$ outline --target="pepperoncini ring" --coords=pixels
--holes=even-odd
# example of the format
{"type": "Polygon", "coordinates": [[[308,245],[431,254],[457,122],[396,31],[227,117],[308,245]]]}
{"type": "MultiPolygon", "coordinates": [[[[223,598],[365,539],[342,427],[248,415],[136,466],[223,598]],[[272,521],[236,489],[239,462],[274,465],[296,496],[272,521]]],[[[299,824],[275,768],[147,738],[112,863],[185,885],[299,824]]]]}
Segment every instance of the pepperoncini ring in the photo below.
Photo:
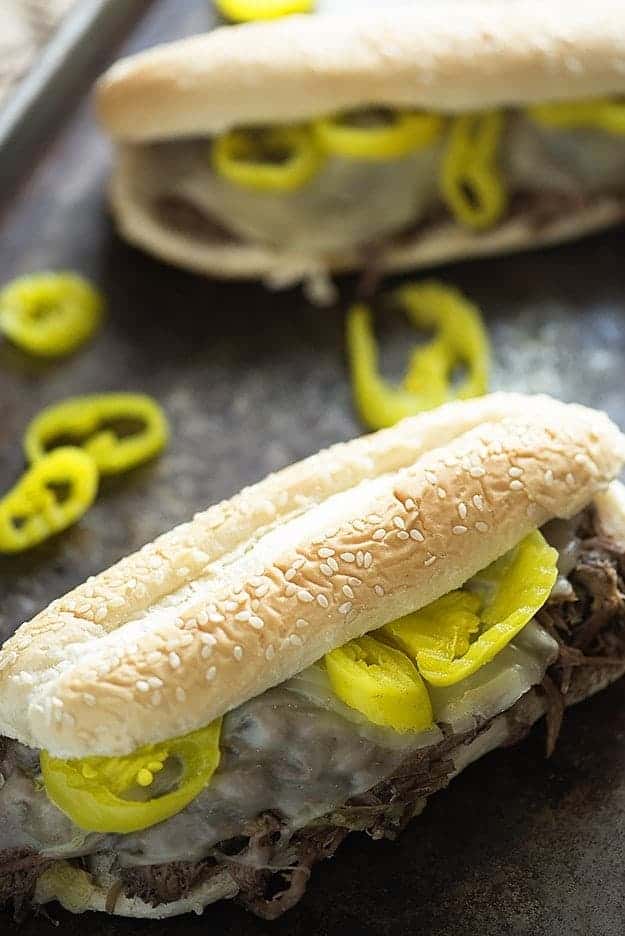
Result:
{"type": "Polygon", "coordinates": [[[122,393],[111,393],[72,398],[42,410],[28,425],[24,439],[24,449],[27,459],[34,463],[43,458],[57,439],[71,439],[72,444],[78,445],[94,459],[101,474],[105,475],[121,473],[134,467],[153,457],[163,449],[169,438],[168,424],[163,410],[151,397],[142,394],[122,393]],[[129,426],[133,430],[120,432],[119,427],[129,426]]]}
{"type": "Polygon", "coordinates": [[[61,447],[41,459],[23,475],[12,489],[0,501],[0,553],[10,554],[20,552],[37,545],[46,539],[62,531],[74,523],[84,514],[94,501],[98,485],[98,471],[94,460],[86,453],[75,447],[61,447]]]}
{"type": "Polygon", "coordinates": [[[314,7],[314,0],[215,0],[215,4],[220,13],[227,19],[234,22],[242,22],[261,19],[272,19],[299,13],[310,13],[314,7]]]}
{"type": "Polygon", "coordinates": [[[381,376],[378,363],[378,352],[369,308],[363,304],[356,305],[348,313],[346,323],[346,339],[354,397],[361,418],[368,427],[375,429],[391,426],[405,417],[436,407],[454,398],[463,399],[483,394],[487,390],[490,361],[489,343],[478,309],[457,291],[435,281],[405,285],[392,295],[406,311],[411,322],[418,328],[438,329],[436,337],[428,343],[417,347],[412,356],[407,374],[401,386],[393,386],[381,376]],[[459,363],[467,367],[467,375],[456,388],[452,386],[453,372],[459,363]]]}
{"type": "Polygon", "coordinates": [[[200,730],[159,744],[146,746],[125,757],[93,757],[77,760],[64,760],[51,757],[46,751],[41,753],[41,768],[46,791],[49,799],[80,828],[90,832],[125,834],[142,830],[163,821],[180,812],[207,786],[219,764],[221,718],[200,730]],[[175,787],[146,800],[145,793],[169,763],[173,762],[179,770],[169,783],[175,787]]]}
{"type": "Polygon", "coordinates": [[[625,101],[607,99],[592,99],[542,103],[527,108],[526,112],[531,119],[542,126],[559,129],[596,129],[616,135],[625,135],[625,101]]]}
{"type": "Polygon", "coordinates": [[[504,125],[504,115],[497,111],[482,113],[465,114],[455,118],[451,125],[448,142],[441,166],[440,187],[442,198],[459,222],[477,230],[485,229],[495,224],[503,214],[506,204],[506,194],[501,174],[497,166],[497,156],[504,125]]]}
{"type": "Polygon", "coordinates": [[[435,686],[450,686],[466,678],[488,663],[520,632],[547,600],[557,577],[558,552],[547,544],[537,529],[517,546],[471,579],[464,589],[450,593],[422,609],[387,625],[382,630],[382,634],[416,661],[419,672],[426,681],[435,686]],[[477,638],[471,643],[471,637],[477,634],[477,638]]]}
{"type": "Polygon", "coordinates": [[[25,351],[41,357],[56,357],[72,353],[93,334],[100,321],[104,304],[101,296],[84,278],[68,273],[40,273],[19,278],[8,284],[0,293],[0,330],[15,344],[25,351]]]}
{"type": "Polygon", "coordinates": [[[398,159],[433,144],[440,135],[444,120],[435,114],[394,111],[384,111],[385,121],[380,120],[379,111],[368,111],[361,116],[347,114],[320,120],[315,123],[314,132],[321,148],[326,154],[361,161],[384,161],[398,159]]]}
{"type": "Polygon", "coordinates": [[[429,728],[433,722],[431,702],[426,688],[414,665],[404,653],[369,636],[364,636],[332,651],[326,655],[325,662],[327,673],[334,692],[344,703],[362,713],[374,724],[393,727],[396,731],[420,731],[429,728]]]}
{"type": "Polygon", "coordinates": [[[310,129],[302,126],[242,130],[233,130],[217,138],[212,145],[212,159],[214,171],[233,184],[258,191],[290,192],[304,187],[318,171],[323,161],[323,156],[310,129]]]}

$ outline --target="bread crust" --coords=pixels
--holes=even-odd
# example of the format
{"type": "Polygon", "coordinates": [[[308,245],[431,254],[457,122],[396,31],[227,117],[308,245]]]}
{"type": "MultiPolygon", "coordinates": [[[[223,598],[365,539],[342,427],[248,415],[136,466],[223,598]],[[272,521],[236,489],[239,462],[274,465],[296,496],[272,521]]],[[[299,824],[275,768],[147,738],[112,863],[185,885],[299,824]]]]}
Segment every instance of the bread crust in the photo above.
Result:
{"type": "Polygon", "coordinates": [[[565,5],[537,0],[501,3],[467,0],[461,4],[427,3],[360,15],[320,15],[220,28],[206,34],[167,44],[116,63],[100,81],[97,92],[97,109],[101,120],[113,137],[134,142],[222,132],[236,125],[301,121],[329,113],[372,104],[450,112],[518,105],[546,99],[588,97],[618,93],[625,89],[625,5],[619,0],[571,0],[565,5]]]}
{"type": "Polygon", "coordinates": [[[336,646],[426,604],[459,585],[552,517],[571,517],[616,476],[625,459],[625,438],[603,413],[541,397],[495,393],[478,400],[454,403],[406,421],[391,429],[331,449],[290,467],[203,513],[54,603],[16,633],[0,652],[0,731],[33,747],[47,749],[57,756],[116,755],[198,728],[264,690],[287,679],[336,646]]]}

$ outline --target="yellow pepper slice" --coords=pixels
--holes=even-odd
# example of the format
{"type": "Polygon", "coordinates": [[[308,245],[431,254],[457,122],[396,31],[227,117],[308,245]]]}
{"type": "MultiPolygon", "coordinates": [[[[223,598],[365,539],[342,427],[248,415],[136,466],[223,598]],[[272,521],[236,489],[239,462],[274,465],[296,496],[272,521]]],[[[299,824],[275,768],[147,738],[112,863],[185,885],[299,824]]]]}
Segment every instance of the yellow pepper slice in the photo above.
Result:
{"type": "Polygon", "coordinates": [[[95,462],[89,455],[77,448],[63,446],[46,456],[26,472],[9,493],[0,500],[0,553],[11,554],[23,551],[62,531],[77,521],[93,503],[97,492],[98,472],[95,462]]]}
{"type": "Polygon", "coordinates": [[[417,328],[438,330],[437,336],[429,343],[417,347],[412,356],[407,374],[401,386],[394,386],[383,378],[379,370],[377,345],[373,331],[371,312],[365,304],[357,304],[348,312],[346,324],[346,341],[355,403],[361,418],[368,427],[375,429],[391,426],[405,417],[436,407],[454,398],[463,399],[483,394],[487,390],[490,364],[489,341],[478,309],[457,291],[440,283],[432,281],[405,285],[391,295],[404,310],[417,328]],[[458,364],[467,367],[467,374],[457,387],[451,386],[453,373],[458,364]]]}
{"type": "Polygon", "coordinates": [[[234,22],[241,22],[253,20],[277,18],[298,13],[310,13],[314,8],[314,0],[215,0],[215,4],[220,13],[227,19],[234,22]]]}
{"type": "Polygon", "coordinates": [[[72,353],[92,335],[100,321],[104,304],[101,295],[82,277],[68,273],[40,273],[19,278],[7,285],[0,293],[0,331],[15,344],[28,353],[43,357],[56,357],[72,353]]]}
{"type": "Polygon", "coordinates": [[[321,148],[327,154],[360,161],[386,161],[400,158],[430,145],[440,136],[444,119],[434,114],[372,109],[367,111],[348,113],[317,121],[313,128],[321,148]]]}
{"type": "Polygon", "coordinates": [[[212,164],[215,172],[235,185],[257,191],[290,192],[304,187],[318,171],[323,161],[323,156],[310,129],[305,127],[270,127],[262,129],[234,130],[219,137],[212,143],[212,164]]]}
{"type": "Polygon", "coordinates": [[[463,114],[455,118],[450,129],[448,142],[441,166],[440,186],[442,198],[458,221],[468,227],[480,230],[493,226],[502,215],[506,206],[506,194],[501,174],[497,165],[497,156],[504,125],[504,115],[500,112],[463,114]]]}
{"type": "Polygon", "coordinates": [[[221,724],[220,719],[197,731],[159,744],[146,746],[125,757],[93,757],[77,760],[65,760],[54,758],[44,751],[40,758],[43,779],[48,798],[81,829],[91,832],[123,834],[142,830],[163,821],[180,812],[208,785],[220,761],[219,743],[221,724]],[[166,786],[174,785],[174,789],[156,793],[149,798],[149,788],[158,782],[158,774],[166,768],[169,759],[179,772],[166,786]]]}
{"type": "Polygon", "coordinates": [[[122,393],[110,393],[71,398],[41,411],[28,425],[24,440],[24,451],[29,462],[38,462],[54,445],[56,440],[71,440],[72,444],[79,446],[94,459],[101,474],[117,474],[130,469],[153,457],[163,449],[169,439],[169,428],[163,409],[150,397],[142,394],[122,393]]]}
{"type": "Polygon", "coordinates": [[[404,653],[369,636],[364,636],[330,652],[324,659],[330,682],[335,693],[344,703],[365,715],[374,724],[392,727],[399,732],[424,730],[433,724],[433,715],[430,699],[426,688],[414,665],[404,653]]]}
{"type": "Polygon", "coordinates": [[[516,547],[477,575],[460,591],[452,592],[422,609],[383,627],[382,634],[416,661],[419,672],[427,682],[437,686],[450,686],[471,675],[494,658],[531,619],[547,600],[557,577],[558,552],[548,545],[539,531],[533,531],[516,547]],[[479,637],[472,643],[470,638],[479,632],[479,637]]]}
{"type": "Polygon", "coordinates": [[[625,101],[621,100],[599,99],[589,100],[577,100],[537,104],[527,108],[527,113],[531,119],[544,126],[562,129],[596,129],[617,135],[625,135],[625,101]]]}

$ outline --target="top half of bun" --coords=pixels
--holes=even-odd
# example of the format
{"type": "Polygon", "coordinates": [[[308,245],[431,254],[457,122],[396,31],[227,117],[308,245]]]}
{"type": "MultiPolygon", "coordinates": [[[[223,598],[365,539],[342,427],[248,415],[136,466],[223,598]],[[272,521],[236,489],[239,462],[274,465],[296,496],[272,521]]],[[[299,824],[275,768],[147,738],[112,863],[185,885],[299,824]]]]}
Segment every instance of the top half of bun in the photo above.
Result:
{"type": "Polygon", "coordinates": [[[453,4],[449,0],[347,15],[317,15],[219,28],[206,34],[167,44],[118,62],[100,81],[96,100],[100,118],[113,136],[129,142],[219,133],[238,125],[301,121],[329,113],[371,105],[426,109],[448,112],[510,106],[551,99],[588,97],[625,92],[625,4],[620,0],[569,0],[565,4],[535,0],[466,0],[453,4]]]}
{"type": "Polygon", "coordinates": [[[549,519],[574,515],[613,479],[625,461],[625,438],[603,413],[545,398],[495,393],[477,400],[454,403],[405,421],[391,429],[335,447],[292,466],[204,512],[58,600],[18,631],[0,652],[0,732],[60,756],[113,755],[199,727],[299,671],[336,646],[430,602],[466,580],[549,519]]]}

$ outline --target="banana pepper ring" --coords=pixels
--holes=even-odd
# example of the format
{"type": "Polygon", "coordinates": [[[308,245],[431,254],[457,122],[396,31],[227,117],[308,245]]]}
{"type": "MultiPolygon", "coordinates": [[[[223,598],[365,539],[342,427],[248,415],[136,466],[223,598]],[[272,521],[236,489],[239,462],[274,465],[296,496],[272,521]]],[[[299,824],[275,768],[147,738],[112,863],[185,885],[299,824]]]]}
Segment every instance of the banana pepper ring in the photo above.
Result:
{"type": "Polygon", "coordinates": [[[77,760],[64,760],[51,757],[46,751],[41,753],[40,762],[47,795],[79,828],[91,832],[124,834],[139,831],[163,821],[180,812],[207,786],[219,764],[221,718],[206,727],[162,744],[145,746],[127,757],[93,757],[77,760]],[[168,767],[168,760],[174,768],[173,775],[166,781],[166,791],[155,790],[159,781],[158,775],[168,767]],[[150,798],[149,791],[154,784],[155,794],[150,798]]]}
{"type": "Polygon", "coordinates": [[[358,304],[349,311],[346,324],[346,340],[356,407],[364,423],[372,429],[388,427],[406,417],[438,406],[454,398],[463,399],[483,394],[487,390],[490,364],[489,342],[478,309],[457,291],[435,281],[403,286],[392,297],[405,309],[411,321],[417,328],[438,329],[438,335],[430,342],[417,348],[413,353],[407,374],[401,386],[393,386],[380,375],[378,363],[378,350],[373,330],[371,311],[363,304],[358,304]],[[455,389],[451,383],[454,370],[460,363],[467,367],[467,375],[455,389]]]}
{"type": "Polygon", "coordinates": [[[458,221],[468,227],[478,230],[489,228],[502,216],[506,205],[506,195],[503,182],[497,164],[497,156],[504,125],[504,115],[500,112],[466,114],[455,118],[451,125],[448,142],[441,166],[440,186],[442,198],[458,221]]]}
{"type": "Polygon", "coordinates": [[[531,619],[548,599],[557,577],[557,551],[548,545],[539,531],[534,531],[515,548],[474,577],[463,590],[452,592],[422,609],[384,627],[381,633],[416,661],[419,672],[426,681],[436,686],[450,686],[468,677],[493,659],[531,619]],[[470,637],[479,634],[473,643],[470,637]]]}
{"type": "Polygon", "coordinates": [[[41,357],[56,357],[72,353],[92,335],[100,321],[104,304],[101,296],[84,278],[68,273],[40,273],[16,279],[0,292],[0,330],[15,344],[25,351],[41,357]]]}
{"type": "Polygon", "coordinates": [[[596,99],[594,100],[578,100],[539,104],[528,108],[527,113],[532,120],[544,126],[562,129],[577,129],[582,128],[597,129],[616,135],[625,135],[625,101],[619,101],[607,99],[596,99]]]}
{"type": "Polygon", "coordinates": [[[0,502],[0,553],[11,554],[20,552],[37,545],[46,539],[62,531],[77,521],[84,514],[94,501],[98,485],[98,471],[95,462],[87,453],[72,447],[62,447],[44,457],[25,473],[13,488],[0,502]]]}
{"type": "Polygon", "coordinates": [[[427,690],[412,661],[400,650],[388,646],[370,636],[364,636],[328,653],[325,658],[326,669],[334,692],[344,703],[365,715],[374,724],[388,726],[400,732],[425,730],[433,724],[432,706],[427,690]]]}
{"type": "Polygon", "coordinates": [[[30,462],[35,463],[42,459],[58,439],[69,440],[90,455],[95,462],[101,474],[115,474],[124,472],[153,457],[161,451],[168,441],[169,430],[166,418],[160,406],[150,397],[142,394],[113,393],[72,398],[43,410],[31,422],[27,428],[24,440],[25,455],[30,462]],[[131,425],[133,431],[121,435],[114,427],[131,425]]]}
{"type": "Polygon", "coordinates": [[[359,113],[350,113],[317,121],[314,126],[314,132],[321,148],[327,154],[360,161],[385,161],[400,158],[430,145],[439,137],[443,124],[442,118],[434,114],[372,110],[359,113]]]}
{"type": "Polygon", "coordinates": [[[215,0],[215,5],[224,18],[234,22],[242,22],[261,19],[271,19],[298,13],[310,13],[314,7],[314,0],[215,0]]]}
{"type": "Polygon", "coordinates": [[[305,127],[275,127],[265,129],[233,130],[217,138],[212,145],[212,159],[214,171],[235,185],[258,191],[290,192],[304,187],[318,171],[323,161],[321,152],[310,129],[305,127]]]}

